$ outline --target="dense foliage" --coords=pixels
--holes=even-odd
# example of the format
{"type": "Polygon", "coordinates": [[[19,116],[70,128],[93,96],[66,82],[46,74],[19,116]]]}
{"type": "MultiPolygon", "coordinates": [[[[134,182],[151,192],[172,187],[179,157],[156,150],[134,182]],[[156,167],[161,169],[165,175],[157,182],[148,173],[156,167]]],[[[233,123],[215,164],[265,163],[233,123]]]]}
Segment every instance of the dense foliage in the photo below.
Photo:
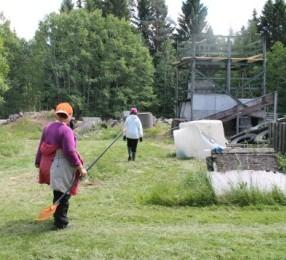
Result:
{"type": "Polygon", "coordinates": [[[286,81],[285,77],[286,65],[286,47],[280,42],[276,42],[271,49],[271,51],[268,55],[268,69],[267,67],[268,75],[268,85],[270,90],[274,91],[278,91],[279,95],[278,104],[278,112],[282,113],[286,113],[286,102],[285,104],[286,96],[286,81]]]}
{"type": "Polygon", "coordinates": [[[284,0],[267,0],[262,10],[260,17],[257,17],[256,11],[254,10],[252,19],[250,20],[247,28],[242,28],[241,34],[244,38],[244,45],[249,44],[251,40],[259,40],[259,34],[266,43],[267,53],[267,72],[266,85],[267,91],[278,91],[278,111],[282,116],[286,111],[285,100],[286,96],[285,87],[285,75],[286,61],[285,57],[286,31],[286,4],[284,0]]]}
{"type": "Polygon", "coordinates": [[[35,91],[35,95],[39,97],[42,109],[49,109],[62,100],[66,100],[72,103],[81,113],[105,116],[113,116],[132,105],[136,105],[143,110],[151,104],[153,96],[152,84],[153,76],[153,70],[152,61],[147,49],[143,46],[138,36],[133,33],[129,24],[112,16],[102,17],[100,11],[88,12],[84,10],[74,10],[69,12],[65,12],[60,15],[52,14],[41,23],[32,46],[33,56],[31,62],[33,66],[33,76],[32,83],[35,91]]]}
{"type": "Polygon", "coordinates": [[[8,66],[7,61],[5,57],[5,51],[3,47],[3,41],[1,36],[0,38],[0,104],[3,103],[3,95],[7,89],[6,79],[8,71],[8,66]]]}
{"type": "Polygon", "coordinates": [[[286,42],[286,5],[284,0],[274,0],[274,2],[271,0],[267,0],[267,1],[262,11],[262,14],[258,20],[258,31],[262,33],[265,37],[267,42],[267,46],[269,50],[271,47],[276,41],[280,41],[285,44],[286,42]]]}
{"type": "MultiPolygon", "coordinates": [[[[199,0],[185,0],[182,4],[182,11],[176,26],[172,28],[176,23],[167,17],[168,11],[165,0],[126,0],[122,1],[106,0],[63,0],[59,8],[59,14],[52,13],[41,21],[34,39],[28,42],[20,38],[11,30],[9,22],[2,15],[0,26],[0,116],[3,117],[16,112],[50,109],[59,101],[66,100],[74,105],[79,114],[115,117],[134,104],[141,110],[149,110],[157,116],[175,117],[175,102],[174,97],[178,94],[179,100],[186,98],[187,82],[190,77],[188,70],[180,72],[179,85],[176,91],[174,61],[182,56],[182,52],[185,48],[184,40],[206,40],[207,44],[217,41],[212,32],[211,25],[207,24],[207,7],[199,0]]],[[[282,68],[286,67],[282,47],[274,44],[278,41],[285,46],[286,42],[285,34],[286,5],[284,0],[267,0],[260,16],[254,11],[248,25],[242,28],[235,43],[236,48],[243,48],[254,41],[259,41],[263,35],[266,39],[268,53],[267,90],[278,90],[279,98],[279,112],[286,112],[282,104],[285,103],[284,90],[284,75],[282,68]],[[278,62],[279,52],[282,52],[278,62]]]]}

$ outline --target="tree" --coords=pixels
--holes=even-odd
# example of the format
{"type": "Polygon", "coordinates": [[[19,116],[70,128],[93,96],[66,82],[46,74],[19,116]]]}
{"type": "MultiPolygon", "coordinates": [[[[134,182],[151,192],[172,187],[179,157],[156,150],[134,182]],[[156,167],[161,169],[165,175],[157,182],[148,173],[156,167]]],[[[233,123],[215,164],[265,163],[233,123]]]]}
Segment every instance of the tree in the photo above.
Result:
{"type": "Polygon", "coordinates": [[[286,82],[285,78],[286,64],[286,47],[280,42],[276,42],[272,47],[270,52],[268,52],[267,57],[268,57],[267,68],[267,85],[269,90],[272,91],[278,91],[278,112],[281,113],[285,114],[286,112],[286,82]]]}
{"type": "Polygon", "coordinates": [[[156,53],[162,49],[162,45],[170,38],[172,31],[172,30],[169,24],[166,20],[168,12],[168,10],[164,0],[152,0],[151,10],[153,14],[152,32],[153,38],[153,43],[154,53],[156,53]]]}
{"type": "Polygon", "coordinates": [[[82,0],[77,0],[76,4],[77,8],[83,8],[83,5],[82,0]]]}
{"type": "Polygon", "coordinates": [[[128,0],[128,1],[129,17],[131,21],[131,23],[135,24],[135,21],[133,20],[136,16],[137,10],[137,1],[135,0],[128,0]]]}
{"type": "Polygon", "coordinates": [[[235,39],[234,46],[237,50],[241,50],[241,53],[243,53],[243,50],[251,44],[253,45],[256,41],[257,42],[261,40],[261,37],[259,33],[258,35],[258,20],[256,16],[257,14],[256,10],[253,10],[253,15],[252,19],[248,20],[248,24],[246,28],[243,26],[240,31],[241,32],[238,32],[235,39]]]}
{"type": "Polygon", "coordinates": [[[285,0],[275,0],[274,4],[272,0],[268,0],[264,6],[262,12],[262,14],[259,19],[258,28],[259,32],[266,38],[267,48],[269,50],[273,44],[277,41],[284,43],[282,44],[286,44],[286,5],[284,1],[285,0]]]}
{"type": "Polygon", "coordinates": [[[138,36],[134,34],[130,25],[125,21],[112,16],[102,17],[101,11],[87,12],[81,8],[69,13],[63,13],[59,15],[51,14],[46,20],[41,23],[35,38],[36,43],[33,48],[35,66],[34,87],[41,81],[41,102],[46,104],[47,108],[53,107],[55,103],[64,100],[70,101],[78,110],[87,115],[115,116],[132,105],[136,105],[140,109],[149,108],[153,101],[153,67],[151,58],[147,49],[142,45],[138,36]]]}
{"type": "Polygon", "coordinates": [[[175,60],[175,51],[170,39],[171,37],[172,30],[166,19],[168,11],[164,0],[137,0],[137,15],[135,18],[135,23],[151,53],[155,69],[154,80],[155,85],[154,86],[155,93],[157,97],[156,105],[153,107],[153,111],[157,113],[157,115],[161,115],[169,117],[174,115],[174,80],[174,69],[172,64],[175,60]]]}
{"type": "Polygon", "coordinates": [[[104,3],[103,0],[85,0],[85,7],[88,11],[92,11],[98,9],[102,10],[103,8],[104,3]]]}
{"type": "Polygon", "coordinates": [[[0,38],[0,105],[2,106],[4,102],[3,94],[8,90],[7,80],[8,70],[9,69],[7,61],[5,57],[5,51],[3,47],[3,40],[1,35],[0,38]]]}
{"type": "Polygon", "coordinates": [[[11,113],[27,110],[30,108],[34,108],[35,102],[33,91],[30,81],[31,80],[30,65],[30,47],[28,43],[24,40],[17,37],[15,33],[11,31],[9,21],[2,17],[0,28],[0,36],[3,40],[3,46],[7,63],[9,67],[9,71],[7,75],[7,79],[6,81],[9,88],[3,95],[5,102],[2,107],[0,112],[1,116],[6,116],[11,113]]]}
{"type": "Polygon", "coordinates": [[[119,0],[121,1],[115,0],[86,0],[86,4],[85,7],[88,11],[92,11],[96,9],[100,9],[102,11],[102,15],[106,17],[106,16],[111,14],[121,19],[123,18],[127,20],[128,20],[130,16],[130,12],[132,11],[132,6],[131,8],[132,1],[129,3],[130,0],[119,0]]]}
{"type": "Polygon", "coordinates": [[[117,17],[121,19],[124,18],[127,20],[129,19],[129,10],[128,1],[126,0],[119,0],[121,1],[115,0],[105,0],[104,3],[103,11],[103,15],[107,16],[108,14],[112,14],[117,17]]]}
{"type": "Polygon", "coordinates": [[[152,43],[151,34],[152,36],[151,29],[152,16],[151,9],[151,1],[149,0],[138,0],[137,3],[137,15],[135,18],[135,24],[138,28],[139,32],[141,32],[142,35],[144,40],[145,40],[146,46],[148,46],[149,50],[151,50],[152,43]]]}
{"type": "Polygon", "coordinates": [[[188,40],[191,39],[195,34],[199,38],[198,36],[202,33],[205,28],[207,24],[206,19],[205,21],[207,14],[207,7],[206,7],[202,4],[201,4],[200,0],[187,0],[183,3],[182,10],[182,14],[179,16],[178,21],[179,28],[177,30],[177,39],[180,41],[188,40]]]}
{"type": "Polygon", "coordinates": [[[161,46],[160,50],[156,54],[154,58],[156,60],[156,64],[154,78],[155,87],[154,89],[157,99],[155,104],[152,110],[158,115],[168,117],[174,117],[175,108],[175,85],[176,87],[175,78],[175,71],[173,65],[176,59],[175,53],[175,49],[173,47],[171,40],[166,40],[161,46]]]}
{"type": "Polygon", "coordinates": [[[136,18],[136,24],[144,39],[153,57],[154,57],[156,53],[160,50],[160,46],[171,36],[172,30],[166,19],[168,11],[164,0],[138,0],[137,5],[137,12],[138,14],[136,18]]]}
{"type": "Polygon", "coordinates": [[[73,10],[74,6],[74,5],[72,1],[73,0],[63,0],[61,5],[60,12],[68,12],[72,10],[73,10]]]}

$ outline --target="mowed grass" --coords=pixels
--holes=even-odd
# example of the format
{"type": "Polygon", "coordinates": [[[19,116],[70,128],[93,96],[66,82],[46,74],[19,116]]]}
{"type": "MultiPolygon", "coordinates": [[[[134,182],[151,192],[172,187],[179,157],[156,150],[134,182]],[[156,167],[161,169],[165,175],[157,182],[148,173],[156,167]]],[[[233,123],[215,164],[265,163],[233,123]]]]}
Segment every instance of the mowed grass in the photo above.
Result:
{"type": "MultiPolygon", "coordinates": [[[[283,259],[286,255],[286,240],[285,207],[278,204],[267,206],[261,204],[243,207],[213,203],[208,206],[181,206],[175,201],[182,201],[180,195],[194,191],[209,190],[201,180],[191,177],[206,170],[205,162],[193,160],[179,160],[174,157],[174,146],[165,133],[167,126],[146,131],[146,137],[138,146],[138,154],[136,162],[127,162],[126,143],[120,139],[114,145],[98,162],[90,172],[90,181],[82,183],[80,194],[71,199],[69,212],[71,228],[60,231],[51,231],[52,221],[37,223],[33,220],[41,209],[51,204],[52,194],[49,187],[37,184],[37,171],[34,167],[34,157],[41,132],[39,126],[26,120],[0,128],[0,157],[1,161],[0,172],[0,259],[283,259]],[[161,201],[168,201],[168,193],[170,205],[161,205],[152,200],[156,192],[161,201]],[[188,187],[195,182],[196,189],[188,187]],[[165,194],[162,200],[159,194],[165,194]],[[172,191],[172,183],[175,187],[172,191]]],[[[91,163],[112,141],[120,131],[120,127],[100,129],[79,138],[79,149],[87,164],[91,163]]],[[[205,198],[212,198],[212,193],[205,198]]]]}

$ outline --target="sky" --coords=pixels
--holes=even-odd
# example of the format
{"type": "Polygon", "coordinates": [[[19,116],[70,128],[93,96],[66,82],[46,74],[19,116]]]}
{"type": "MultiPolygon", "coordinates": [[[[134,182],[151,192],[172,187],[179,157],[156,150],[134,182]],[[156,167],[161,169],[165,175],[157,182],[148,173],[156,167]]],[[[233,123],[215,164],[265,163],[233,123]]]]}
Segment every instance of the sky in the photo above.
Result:
{"type": "MultiPolygon", "coordinates": [[[[62,1],[63,0],[0,0],[0,12],[3,12],[4,16],[11,22],[11,29],[15,30],[18,36],[28,40],[32,39],[40,21],[48,14],[52,12],[58,12],[62,1]]],[[[242,26],[246,26],[248,20],[252,18],[252,13],[255,8],[259,15],[266,1],[267,0],[200,0],[208,9],[207,22],[213,28],[214,34],[224,35],[228,35],[230,28],[234,31],[239,31],[242,26]]],[[[177,18],[181,11],[182,0],[166,0],[169,12],[168,16],[172,18],[172,20],[177,21],[177,18]]]]}

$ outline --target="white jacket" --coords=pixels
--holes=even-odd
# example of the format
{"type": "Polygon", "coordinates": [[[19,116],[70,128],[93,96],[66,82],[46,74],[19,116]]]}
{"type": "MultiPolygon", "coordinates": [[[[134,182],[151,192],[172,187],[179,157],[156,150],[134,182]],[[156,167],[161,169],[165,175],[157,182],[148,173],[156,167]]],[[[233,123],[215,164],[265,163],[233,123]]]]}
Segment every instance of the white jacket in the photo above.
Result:
{"type": "Polygon", "coordinates": [[[127,138],[134,139],[138,139],[141,137],[143,137],[143,131],[141,122],[138,116],[133,114],[130,114],[126,119],[124,125],[124,133],[127,138]]]}

